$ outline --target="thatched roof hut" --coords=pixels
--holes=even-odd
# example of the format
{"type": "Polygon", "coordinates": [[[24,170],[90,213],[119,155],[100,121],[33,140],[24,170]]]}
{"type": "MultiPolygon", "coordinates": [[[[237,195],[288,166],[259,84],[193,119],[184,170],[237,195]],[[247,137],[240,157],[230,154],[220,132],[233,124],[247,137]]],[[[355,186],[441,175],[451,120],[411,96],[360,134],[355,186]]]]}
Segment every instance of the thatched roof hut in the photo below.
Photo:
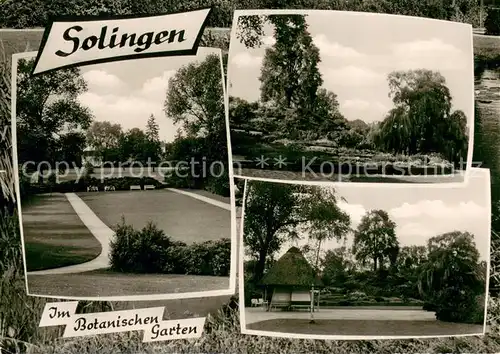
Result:
{"type": "Polygon", "coordinates": [[[283,255],[263,277],[259,285],[264,287],[266,291],[265,299],[269,302],[270,308],[277,307],[287,308],[302,307],[310,308],[311,302],[311,291],[313,287],[321,287],[322,283],[311,266],[302,253],[297,247],[292,247],[283,255]],[[268,299],[267,294],[271,295],[268,299]]]}
{"type": "Polygon", "coordinates": [[[321,280],[317,277],[313,268],[306,259],[300,250],[296,247],[291,247],[273,266],[263,277],[260,283],[263,286],[283,286],[297,288],[305,288],[310,289],[313,284],[316,288],[322,286],[321,280]]]}

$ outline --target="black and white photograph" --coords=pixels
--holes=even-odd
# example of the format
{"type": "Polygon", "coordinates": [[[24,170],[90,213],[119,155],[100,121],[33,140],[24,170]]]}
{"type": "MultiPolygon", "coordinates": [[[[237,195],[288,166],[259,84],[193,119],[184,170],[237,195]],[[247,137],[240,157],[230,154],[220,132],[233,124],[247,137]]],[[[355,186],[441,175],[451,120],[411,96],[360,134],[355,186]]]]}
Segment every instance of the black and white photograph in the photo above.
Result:
{"type": "Polygon", "coordinates": [[[33,295],[78,299],[169,299],[206,296],[231,295],[235,289],[236,257],[232,247],[231,187],[228,172],[229,165],[222,58],[220,48],[200,47],[196,55],[139,59],[67,68],[31,76],[37,52],[15,54],[13,65],[16,74],[13,78],[16,167],[18,165],[20,216],[28,294],[33,295]]]}
{"type": "Polygon", "coordinates": [[[412,17],[355,12],[303,10],[240,10],[235,13],[228,62],[228,78],[229,114],[234,176],[271,180],[401,183],[463,183],[467,178],[467,170],[472,164],[474,97],[472,27],[468,24],[412,17]]]}
{"type": "Polygon", "coordinates": [[[247,334],[316,339],[355,339],[400,338],[479,335],[484,333],[490,256],[490,177],[488,169],[473,168],[466,188],[439,186],[432,188],[421,185],[397,185],[390,189],[350,184],[332,186],[282,183],[247,179],[244,195],[243,218],[243,243],[240,247],[240,272],[245,276],[240,280],[241,316],[242,332],[247,334]]]}

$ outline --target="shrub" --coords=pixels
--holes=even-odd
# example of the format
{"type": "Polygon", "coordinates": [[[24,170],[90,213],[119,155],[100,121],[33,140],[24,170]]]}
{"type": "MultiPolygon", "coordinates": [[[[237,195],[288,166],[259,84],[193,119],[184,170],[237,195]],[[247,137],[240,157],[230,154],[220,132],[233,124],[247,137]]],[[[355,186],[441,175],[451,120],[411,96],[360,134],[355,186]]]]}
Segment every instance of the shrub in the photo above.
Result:
{"type": "Polygon", "coordinates": [[[436,319],[443,321],[452,322],[482,324],[484,321],[484,297],[476,294],[470,290],[462,290],[455,287],[448,287],[439,292],[437,298],[436,315],[436,319]]]}
{"type": "Polygon", "coordinates": [[[208,241],[201,243],[196,243],[188,247],[187,256],[185,260],[185,268],[186,274],[201,275],[206,275],[225,276],[229,275],[230,263],[231,242],[230,239],[221,239],[223,240],[212,241],[208,241]]]}
{"type": "Polygon", "coordinates": [[[226,171],[221,177],[209,177],[206,181],[204,188],[206,190],[214,194],[219,195],[225,197],[229,197],[230,195],[229,176],[226,171]]]}
{"type": "Polygon", "coordinates": [[[500,9],[498,8],[492,8],[494,9],[489,9],[488,14],[485,20],[484,26],[486,30],[486,34],[491,35],[500,35],[500,9]]]}
{"type": "Polygon", "coordinates": [[[110,260],[112,269],[124,272],[143,273],[160,273],[164,271],[166,262],[167,251],[170,247],[177,246],[169,236],[168,236],[154,224],[150,222],[140,231],[135,230],[132,226],[126,224],[123,218],[122,223],[118,225],[115,230],[115,236],[111,243],[111,249],[110,260]]]}
{"type": "Polygon", "coordinates": [[[230,270],[231,239],[223,239],[215,241],[209,241],[187,245],[183,242],[175,241],[156,226],[150,222],[141,230],[136,230],[122,219],[121,223],[115,227],[115,235],[111,242],[111,252],[110,257],[111,269],[122,272],[139,273],[190,274],[197,275],[228,276],[230,270]]]}

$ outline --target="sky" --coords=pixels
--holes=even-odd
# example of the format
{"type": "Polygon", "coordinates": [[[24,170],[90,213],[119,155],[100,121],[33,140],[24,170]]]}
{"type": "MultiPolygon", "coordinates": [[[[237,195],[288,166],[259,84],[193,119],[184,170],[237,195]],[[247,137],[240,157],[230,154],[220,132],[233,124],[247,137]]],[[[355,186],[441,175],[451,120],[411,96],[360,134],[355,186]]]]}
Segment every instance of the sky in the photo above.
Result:
{"type": "MultiPolygon", "coordinates": [[[[324,80],[323,87],[337,94],[341,111],[348,120],[360,119],[366,122],[381,121],[392,107],[392,102],[388,96],[387,74],[395,70],[405,70],[423,68],[439,71],[445,78],[452,95],[453,109],[462,109],[471,122],[473,114],[473,53],[471,28],[463,24],[434,20],[400,16],[326,11],[322,12],[311,12],[306,18],[314,43],[320,49],[321,62],[319,67],[324,80]]],[[[265,51],[274,41],[271,27],[267,24],[264,28],[263,47],[248,50],[237,38],[232,38],[230,47],[228,76],[230,84],[227,94],[251,101],[257,100],[260,94],[260,83],[258,79],[265,51]]]]}
{"type": "MultiPolygon", "coordinates": [[[[466,231],[472,233],[475,237],[475,241],[482,260],[487,260],[489,256],[490,191],[489,186],[489,169],[472,169],[470,179],[467,186],[463,187],[437,186],[430,189],[424,185],[399,185],[381,188],[377,185],[360,187],[350,184],[343,184],[335,187],[338,198],[342,197],[347,201],[339,201],[338,206],[349,214],[352,223],[351,227],[356,228],[367,211],[378,209],[387,211],[391,219],[397,224],[396,235],[401,246],[420,245],[425,246],[428,239],[441,234],[454,231],[466,231]]],[[[292,246],[301,246],[307,243],[306,234],[303,240],[297,243],[287,242],[276,255],[276,260],[292,246]]],[[[326,241],[322,247],[323,251],[341,246],[343,244],[335,241],[326,241]]],[[[352,246],[353,236],[349,234],[346,245],[352,246]]]]}
{"type": "Polygon", "coordinates": [[[162,110],[166,96],[169,80],[179,68],[192,62],[201,61],[210,54],[220,54],[220,50],[215,48],[200,48],[196,56],[164,57],[129,60],[81,67],[82,75],[88,85],[88,91],[78,97],[79,101],[91,110],[95,117],[95,121],[107,121],[120,124],[124,130],[135,128],[145,129],[148,118],[153,114],[159,126],[160,139],[169,142],[173,140],[178,129],[162,110]]]}

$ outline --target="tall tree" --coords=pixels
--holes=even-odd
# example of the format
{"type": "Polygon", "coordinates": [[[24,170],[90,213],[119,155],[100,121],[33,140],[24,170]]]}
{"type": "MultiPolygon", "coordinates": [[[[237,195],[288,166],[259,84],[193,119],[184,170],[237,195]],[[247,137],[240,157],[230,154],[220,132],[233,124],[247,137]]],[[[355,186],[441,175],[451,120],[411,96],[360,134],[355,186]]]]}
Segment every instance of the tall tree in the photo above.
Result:
{"type": "Polygon", "coordinates": [[[59,143],[59,161],[63,161],[67,162],[70,167],[82,167],[82,162],[83,151],[85,147],[86,142],[86,138],[84,132],[69,132],[60,136],[59,143]]]}
{"type": "Polygon", "coordinates": [[[164,105],[164,111],[167,117],[171,119],[175,124],[182,123],[187,134],[196,136],[202,134],[218,134],[225,131],[225,117],[222,76],[220,57],[214,54],[210,54],[200,63],[191,63],[180,68],[176,73],[169,81],[168,88],[164,105]]]}
{"type": "Polygon", "coordinates": [[[445,79],[440,73],[429,70],[420,69],[407,71],[397,71],[389,74],[388,79],[390,94],[395,107],[390,111],[381,126],[381,136],[385,149],[393,152],[410,154],[440,152],[443,157],[455,162],[466,155],[467,141],[467,120],[465,114],[460,111],[452,111],[452,98],[445,79]]]}
{"type": "MultiPolygon", "coordinates": [[[[327,198],[333,196],[333,191],[320,196],[322,191],[319,187],[301,186],[255,181],[248,181],[245,207],[244,234],[244,241],[249,254],[257,260],[255,275],[257,281],[262,277],[267,262],[280,248],[284,242],[289,241],[308,229],[317,229],[324,226],[330,230],[338,230],[339,216],[338,212],[332,201],[327,198]]],[[[338,239],[342,236],[340,232],[334,236],[338,239]]]]}
{"type": "Polygon", "coordinates": [[[385,261],[388,260],[393,265],[396,261],[399,248],[399,244],[395,232],[396,224],[390,218],[387,212],[383,210],[373,210],[366,213],[363,217],[357,229],[354,234],[353,253],[357,260],[364,262],[369,259],[373,261],[373,270],[376,271],[382,269],[385,261]]]}
{"type": "Polygon", "coordinates": [[[145,155],[146,159],[150,159],[155,162],[160,157],[161,149],[161,143],[159,135],[159,127],[153,114],[152,113],[148,119],[145,134],[146,134],[147,142],[145,151],[145,155]]]}
{"type": "Polygon", "coordinates": [[[77,97],[87,90],[87,86],[78,68],[65,69],[33,77],[31,73],[34,63],[34,59],[22,59],[18,61],[17,82],[17,98],[16,102],[18,151],[19,162],[32,161],[36,163],[43,161],[53,163],[56,157],[58,141],[62,135],[69,131],[87,129],[91,122],[93,117],[89,109],[81,105],[77,97]]]}
{"type": "Polygon", "coordinates": [[[237,34],[242,42],[248,47],[260,46],[262,42],[264,24],[270,24],[273,30],[274,44],[266,49],[260,76],[261,86],[261,103],[271,103],[283,116],[280,120],[280,126],[274,131],[279,131],[284,137],[292,139],[307,138],[305,139],[317,138],[321,135],[334,139],[338,137],[339,131],[346,129],[345,119],[339,112],[337,98],[335,94],[321,87],[323,80],[319,70],[320,54],[308,30],[307,15],[271,15],[269,16],[249,16],[239,17],[237,34]]]}
{"type": "Polygon", "coordinates": [[[418,281],[419,290],[426,300],[438,307],[436,313],[438,319],[459,321],[470,320],[469,308],[475,303],[477,297],[485,292],[485,286],[486,272],[480,261],[480,255],[474,241],[474,235],[467,232],[454,231],[437,236],[427,240],[428,260],[422,267],[418,281]]]}
{"type": "Polygon", "coordinates": [[[160,141],[159,132],[159,127],[153,114],[152,113],[148,119],[146,129],[146,134],[147,138],[151,141],[158,142],[160,141]]]}
{"type": "Polygon", "coordinates": [[[120,143],[121,155],[125,160],[130,159],[136,161],[145,162],[147,159],[146,153],[148,140],[145,132],[138,128],[132,128],[125,133],[122,138],[120,143]]]}
{"type": "Polygon", "coordinates": [[[306,226],[309,232],[309,238],[313,240],[316,244],[315,251],[315,257],[314,266],[316,271],[319,271],[320,253],[322,244],[326,241],[334,239],[341,240],[350,230],[351,220],[349,214],[342,210],[338,205],[338,199],[333,190],[314,188],[307,188],[305,200],[310,203],[304,203],[302,212],[306,218],[310,220],[306,226]],[[310,201],[314,201],[312,204],[310,201]]]}
{"type": "Polygon", "coordinates": [[[342,286],[348,278],[349,272],[353,269],[354,265],[350,258],[349,249],[346,247],[339,247],[334,249],[326,251],[325,256],[321,259],[322,273],[322,278],[323,282],[327,285],[336,286],[342,286]]]}
{"type": "Polygon", "coordinates": [[[94,121],[90,127],[88,128],[86,133],[88,145],[96,152],[103,161],[109,161],[111,156],[114,156],[119,148],[120,140],[123,134],[122,128],[120,124],[114,124],[108,121],[94,121]]]}

